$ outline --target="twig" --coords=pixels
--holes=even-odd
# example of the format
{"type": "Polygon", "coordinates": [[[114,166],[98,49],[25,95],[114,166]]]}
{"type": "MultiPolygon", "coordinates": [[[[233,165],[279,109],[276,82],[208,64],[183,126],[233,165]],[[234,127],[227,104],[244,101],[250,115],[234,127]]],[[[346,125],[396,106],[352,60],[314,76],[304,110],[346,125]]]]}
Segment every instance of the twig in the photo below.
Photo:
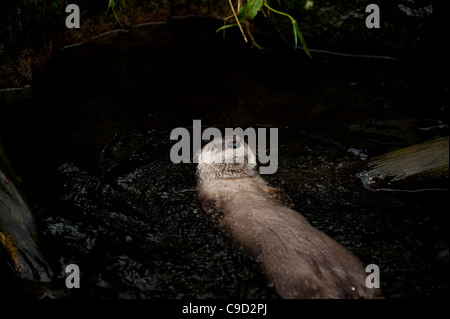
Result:
{"type": "Polygon", "coordinates": [[[231,6],[232,11],[237,23],[239,28],[241,32],[245,42],[248,43],[248,41],[243,30],[236,13],[235,11],[232,3],[231,0],[229,0],[230,8],[231,6]]]}

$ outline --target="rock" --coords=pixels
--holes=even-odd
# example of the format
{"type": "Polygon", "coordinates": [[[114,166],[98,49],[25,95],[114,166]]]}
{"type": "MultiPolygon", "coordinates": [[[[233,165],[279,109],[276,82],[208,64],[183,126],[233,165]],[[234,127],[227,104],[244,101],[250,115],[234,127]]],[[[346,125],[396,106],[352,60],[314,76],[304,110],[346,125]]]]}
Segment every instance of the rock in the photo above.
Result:
{"type": "MultiPolygon", "coordinates": [[[[439,28],[438,23],[441,9],[439,5],[428,0],[392,1],[383,1],[373,2],[378,5],[380,12],[380,28],[367,29],[365,22],[370,13],[366,13],[366,7],[370,2],[357,0],[347,1],[305,0],[300,1],[292,0],[284,0],[277,9],[290,14],[296,19],[307,43],[310,48],[336,51],[353,54],[378,55],[396,57],[405,57],[415,51],[432,50],[429,39],[434,35],[433,29],[439,28]]],[[[276,16],[275,18],[288,39],[293,31],[289,20],[276,16]]]]}
{"type": "Polygon", "coordinates": [[[1,249],[5,249],[9,258],[8,262],[19,277],[26,280],[42,282],[50,282],[53,274],[51,269],[45,260],[38,246],[38,238],[33,217],[29,208],[18,187],[18,178],[7,158],[0,141],[0,239],[1,249]]]}
{"type": "Polygon", "coordinates": [[[368,170],[358,174],[365,186],[371,189],[404,190],[443,189],[448,188],[449,164],[449,137],[447,136],[384,154],[371,159],[368,164],[368,170]]]}

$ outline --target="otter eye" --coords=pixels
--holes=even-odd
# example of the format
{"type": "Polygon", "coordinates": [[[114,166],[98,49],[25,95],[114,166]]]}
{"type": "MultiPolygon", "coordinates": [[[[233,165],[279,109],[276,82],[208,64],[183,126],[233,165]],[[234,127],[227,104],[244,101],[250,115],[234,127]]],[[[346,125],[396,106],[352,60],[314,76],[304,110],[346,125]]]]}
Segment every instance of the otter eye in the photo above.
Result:
{"type": "Polygon", "coordinates": [[[231,149],[235,149],[240,147],[240,142],[236,141],[232,141],[228,143],[227,147],[231,149]]]}
{"type": "Polygon", "coordinates": [[[215,143],[213,146],[214,149],[219,149],[221,146],[221,144],[219,143],[215,143]]]}

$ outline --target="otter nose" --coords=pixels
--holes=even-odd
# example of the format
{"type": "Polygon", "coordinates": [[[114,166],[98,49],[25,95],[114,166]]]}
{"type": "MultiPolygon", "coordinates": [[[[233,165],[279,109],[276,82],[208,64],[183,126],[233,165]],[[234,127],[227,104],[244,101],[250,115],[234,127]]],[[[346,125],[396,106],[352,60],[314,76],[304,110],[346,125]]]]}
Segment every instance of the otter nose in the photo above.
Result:
{"type": "Polygon", "coordinates": [[[232,149],[236,149],[240,147],[240,142],[233,140],[235,141],[230,141],[227,145],[228,148],[232,149]]]}

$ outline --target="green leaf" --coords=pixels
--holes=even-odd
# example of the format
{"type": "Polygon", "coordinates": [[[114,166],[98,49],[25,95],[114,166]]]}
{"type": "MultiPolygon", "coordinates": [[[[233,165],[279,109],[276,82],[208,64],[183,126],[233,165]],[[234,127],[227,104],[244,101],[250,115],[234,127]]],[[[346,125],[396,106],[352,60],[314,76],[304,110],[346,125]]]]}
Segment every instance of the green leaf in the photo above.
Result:
{"type": "Polygon", "coordinates": [[[230,25],[225,25],[219,28],[214,32],[217,33],[220,31],[228,28],[237,26],[237,24],[228,24],[230,25]]]}
{"type": "Polygon", "coordinates": [[[308,49],[305,41],[298,25],[296,21],[294,19],[293,23],[294,27],[294,34],[297,36],[296,38],[295,44],[297,48],[297,38],[298,37],[301,43],[303,48],[308,56],[311,58],[313,58],[312,57],[308,49]]]}
{"type": "MultiPolygon", "coordinates": [[[[112,11],[115,18],[117,22],[120,26],[124,26],[123,25],[120,21],[115,10],[115,0],[109,0],[108,7],[106,13],[106,15],[107,17],[110,7],[112,11]]],[[[124,0],[123,0],[123,4],[125,4],[124,0]]]]}
{"type": "Polygon", "coordinates": [[[247,9],[248,7],[246,3],[245,5],[243,5],[237,15],[238,20],[241,21],[244,17],[245,19],[245,17],[247,13],[247,9]]]}
{"type": "Polygon", "coordinates": [[[295,20],[292,20],[293,26],[294,40],[295,45],[294,47],[296,51],[297,48],[297,31],[296,24],[295,20]]]}
{"type": "Polygon", "coordinates": [[[247,1],[248,11],[248,16],[251,18],[249,19],[254,19],[254,18],[260,10],[264,4],[264,0],[249,0],[247,1]]]}
{"type": "Polygon", "coordinates": [[[271,11],[281,15],[287,16],[291,21],[293,25],[293,30],[295,42],[295,50],[297,47],[297,43],[298,43],[297,39],[300,39],[300,41],[305,52],[311,59],[312,57],[306,45],[306,43],[301,32],[299,27],[295,19],[290,16],[289,14],[279,11],[276,10],[272,8],[266,3],[264,3],[264,6],[268,8],[271,11]]]}

